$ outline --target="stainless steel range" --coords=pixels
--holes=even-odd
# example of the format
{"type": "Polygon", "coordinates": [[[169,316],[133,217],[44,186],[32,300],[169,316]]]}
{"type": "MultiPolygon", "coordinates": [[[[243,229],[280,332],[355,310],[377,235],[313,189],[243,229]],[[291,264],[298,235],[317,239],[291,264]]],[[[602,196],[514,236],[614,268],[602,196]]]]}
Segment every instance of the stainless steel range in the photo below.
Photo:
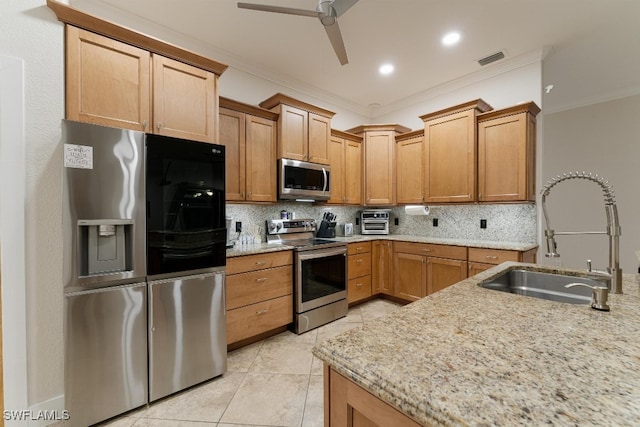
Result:
{"type": "Polygon", "coordinates": [[[298,219],[294,220],[266,220],[267,240],[268,244],[286,244],[294,247],[294,332],[300,334],[345,316],[348,310],[347,295],[347,247],[346,243],[328,239],[314,238],[317,228],[315,219],[298,219]]]}

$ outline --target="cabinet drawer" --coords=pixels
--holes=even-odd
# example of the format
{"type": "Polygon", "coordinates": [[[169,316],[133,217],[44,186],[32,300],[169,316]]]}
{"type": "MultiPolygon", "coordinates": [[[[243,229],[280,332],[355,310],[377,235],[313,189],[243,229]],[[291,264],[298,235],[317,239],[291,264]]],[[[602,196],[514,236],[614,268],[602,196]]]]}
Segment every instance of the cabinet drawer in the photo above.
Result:
{"type": "Polygon", "coordinates": [[[367,276],[363,276],[348,280],[347,292],[348,298],[348,303],[352,303],[371,296],[372,294],[371,279],[371,275],[367,276]]]}
{"type": "Polygon", "coordinates": [[[353,255],[348,256],[348,265],[347,263],[348,278],[350,279],[371,274],[371,253],[365,253],[367,254],[353,255]]]}
{"type": "Polygon", "coordinates": [[[429,244],[406,242],[394,242],[394,251],[398,252],[407,253],[418,255],[424,255],[430,257],[434,257],[454,259],[465,260],[467,259],[467,248],[462,246],[454,246],[433,244],[429,244]]]}
{"type": "Polygon", "coordinates": [[[279,327],[287,325],[293,321],[293,300],[291,295],[285,296],[239,308],[227,311],[227,344],[234,343],[260,334],[279,327]]]}
{"type": "Polygon", "coordinates": [[[227,300],[227,309],[229,310],[286,295],[292,294],[293,288],[292,280],[293,272],[291,266],[278,267],[251,272],[236,274],[227,276],[226,296],[227,300]]]}
{"type": "Polygon", "coordinates": [[[372,242],[369,241],[365,242],[361,242],[348,244],[348,249],[347,251],[348,255],[352,255],[371,252],[371,243],[372,242]]]}
{"type": "Polygon", "coordinates": [[[269,253],[228,258],[227,260],[226,273],[228,275],[269,268],[292,264],[293,260],[293,255],[292,251],[281,251],[269,253]]]}
{"type": "Polygon", "coordinates": [[[469,262],[475,262],[493,264],[499,264],[508,261],[512,261],[516,262],[519,261],[519,252],[517,251],[479,248],[469,248],[469,262]]]}

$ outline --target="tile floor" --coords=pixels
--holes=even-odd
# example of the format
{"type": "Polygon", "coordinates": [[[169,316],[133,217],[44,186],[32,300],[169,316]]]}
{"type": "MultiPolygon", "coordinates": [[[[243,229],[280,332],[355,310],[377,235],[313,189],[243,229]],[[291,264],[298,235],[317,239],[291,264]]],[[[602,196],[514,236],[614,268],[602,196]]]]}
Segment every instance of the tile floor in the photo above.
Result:
{"type": "Polygon", "coordinates": [[[104,424],[109,427],[202,427],[281,426],[310,427],[323,426],[323,389],[322,364],[311,352],[311,347],[316,343],[379,317],[397,309],[398,305],[387,300],[377,299],[350,309],[346,317],[299,336],[287,331],[262,341],[228,353],[228,371],[223,376],[150,405],[146,408],[130,413],[104,424]]]}

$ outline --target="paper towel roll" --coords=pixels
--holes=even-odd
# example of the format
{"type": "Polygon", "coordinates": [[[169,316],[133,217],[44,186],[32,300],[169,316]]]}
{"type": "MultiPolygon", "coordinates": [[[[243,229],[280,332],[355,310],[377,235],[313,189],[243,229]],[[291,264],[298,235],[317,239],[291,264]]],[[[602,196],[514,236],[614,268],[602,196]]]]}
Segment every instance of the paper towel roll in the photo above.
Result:
{"type": "Polygon", "coordinates": [[[415,216],[424,216],[428,215],[430,210],[428,206],[416,205],[409,205],[405,206],[405,213],[406,215],[415,216]]]}

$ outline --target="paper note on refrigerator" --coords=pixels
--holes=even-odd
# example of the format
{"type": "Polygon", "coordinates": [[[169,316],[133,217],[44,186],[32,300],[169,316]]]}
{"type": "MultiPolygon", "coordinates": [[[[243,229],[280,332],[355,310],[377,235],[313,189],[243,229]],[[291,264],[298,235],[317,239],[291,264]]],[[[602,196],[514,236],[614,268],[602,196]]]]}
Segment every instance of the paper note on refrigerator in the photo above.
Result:
{"type": "Polygon", "coordinates": [[[93,169],[93,147],[73,144],[64,144],[64,167],[67,168],[93,169]]]}

